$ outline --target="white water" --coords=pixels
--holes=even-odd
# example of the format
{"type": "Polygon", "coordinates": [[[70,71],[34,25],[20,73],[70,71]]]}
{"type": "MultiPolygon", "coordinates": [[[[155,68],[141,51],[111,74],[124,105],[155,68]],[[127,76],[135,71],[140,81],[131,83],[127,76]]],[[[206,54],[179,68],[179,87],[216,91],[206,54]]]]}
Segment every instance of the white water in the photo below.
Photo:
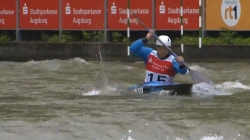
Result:
{"type": "MultiPolygon", "coordinates": [[[[225,81],[221,83],[219,83],[214,85],[214,87],[211,86],[206,84],[207,83],[201,83],[193,85],[193,87],[192,92],[197,96],[202,96],[221,95],[231,95],[235,92],[245,90],[249,90],[250,88],[250,86],[249,85],[245,85],[239,81],[225,81]]],[[[99,90],[98,90],[94,88],[86,92],[83,92],[82,95],[88,95],[86,96],[97,95],[110,94],[109,92],[116,91],[117,91],[118,86],[116,85],[112,87],[112,86],[107,83],[103,83],[108,85],[103,89],[99,90]]],[[[217,75],[217,73],[211,70],[208,70],[198,65],[191,65],[191,67],[190,68],[196,71],[209,75],[217,75]]],[[[133,71],[133,70],[138,72],[138,68],[130,66],[125,65],[120,69],[130,70],[128,71],[133,71]]],[[[104,69],[103,62],[100,62],[101,66],[102,69],[99,71],[105,76],[108,74],[103,72],[105,71],[101,70],[104,69]]],[[[107,76],[105,81],[108,82],[108,79],[107,76]]],[[[116,92],[117,93],[111,93],[114,94],[120,94],[116,92]]],[[[189,75],[188,73],[185,75],[189,75]]]]}
{"type": "MultiPolygon", "coordinates": [[[[144,69],[136,63],[117,63],[108,62],[103,67],[94,62],[88,62],[80,58],[76,58],[68,61],[57,60],[37,61],[32,61],[25,63],[12,63],[0,66],[2,71],[1,81],[3,90],[1,106],[1,115],[4,119],[0,126],[0,134],[3,140],[14,139],[12,140],[41,139],[89,139],[144,140],[162,139],[173,140],[247,140],[249,135],[249,117],[247,113],[249,105],[248,96],[237,96],[238,93],[250,90],[247,68],[243,68],[242,73],[237,72],[236,67],[233,66],[228,70],[214,69],[197,64],[192,65],[190,67],[215,79],[215,89],[202,83],[194,85],[193,91],[198,97],[209,96],[222,96],[222,98],[203,100],[172,98],[164,97],[160,100],[140,98],[132,99],[122,98],[114,99],[106,96],[99,98],[84,97],[74,96],[78,93],[88,96],[105,95],[119,95],[120,91],[120,83],[129,86],[133,83],[139,83],[144,77],[144,69]],[[99,87],[95,85],[97,82],[107,84],[103,87],[99,87]],[[15,121],[17,120],[24,121],[21,123],[15,121]],[[106,71],[100,71],[101,67],[106,71]]],[[[179,76],[179,80],[188,81],[189,73],[184,76],[179,76]]]]}

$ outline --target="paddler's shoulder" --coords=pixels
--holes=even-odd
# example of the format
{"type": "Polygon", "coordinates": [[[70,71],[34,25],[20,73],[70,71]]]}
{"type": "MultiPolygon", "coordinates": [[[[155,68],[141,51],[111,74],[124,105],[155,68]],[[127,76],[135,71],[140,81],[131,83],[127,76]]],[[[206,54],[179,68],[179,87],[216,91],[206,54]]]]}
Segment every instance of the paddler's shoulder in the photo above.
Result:
{"type": "Polygon", "coordinates": [[[145,48],[150,48],[151,50],[151,48],[146,46],[146,44],[148,41],[149,40],[145,37],[143,38],[142,38],[135,40],[131,45],[130,47],[131,49],[135,48],[133,49],[137,48],[135,49],[139,48],[138,49],[142,47],[145,48]]]}
{"type": "Polygon", "coordinates": [[[148,40],[145,36],[144,38],[141,38],[141,40],[145,45],[148,41],[148,40]]]}
{"type": "Polygon", "coordinates": [[[138,39],[133,42],[132,44],[138,44],[139,46],[139,44],[144,46],[148,41],[149,40],[145,37],[138,39]]]}

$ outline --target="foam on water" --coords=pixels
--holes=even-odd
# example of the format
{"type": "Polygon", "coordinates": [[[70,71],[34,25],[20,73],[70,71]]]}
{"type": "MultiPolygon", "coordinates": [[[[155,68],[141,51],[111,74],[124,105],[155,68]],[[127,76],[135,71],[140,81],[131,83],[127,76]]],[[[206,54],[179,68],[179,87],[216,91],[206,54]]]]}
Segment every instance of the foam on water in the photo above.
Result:
{"type": "MultiPolygon", "coordinates": [[[[203,136],[202,136],[199,138],[198,139],[196,138],[194,139],[201,140],[226,140],[226,139],[223,135],[211,134],[210,132],[210,134],[203,136]]],[[[133,130],[129,130],[127,134],[123,135],[123,136],[121,140],[138,140],[134,138],[133,139],[132,133],[131,135],[132,131],[133,130]]],[[[179,136],[175,137],[168,137],[167,135],[166,140],[187,140],[189,139],[185,139],[184,137],[184,139],[177,137],[179,136]]],[[[238,135],[239,139],[244,139],[244,137],[242,137],[239,133],[238,135]]],[[[238,139],[233,139],[236,140],[238,139]]]]}
{"type": "Polygon", "coordinates": [[[77,57],[78,58],[74,58],[74,61],[83,63],[88,64],[90,63],[85,60],[81,58],[77,57]]]}
{"type": "MultiPolygon", "coordinates": [[[[192,92],[196,95],[200,96],[213,95],[231,95],[239,91],[246,90],[250,90],[250,86],[246,85],[245,85],[241,82],[236,80],[235,82],[230,81],[226,81],[222,83],[216,84],[213,86],[209,85],[205,83],[201,83],[193,85],[193,87],[192,92]]],[[[212,70],[206,69],[198,65],[192,65],[190,68],[193,70],[198,71],[206,75],[216,75],[216,77],[218,77],[216,73],[212,70]]],[[[247,77],[244,77],[244,78],[240,80],[243,80],[247,77]]],[[[165,94],[165,91],[164,92],[165,94]]]]}
{"type": "Polygon", "coordinates": [[[192,90],[195,94],[200,95],[231,95],[235,93],[236,92],[244,90],[249,90],[250,88],[250,86],[245,85],[238,81],[232,82],[227,81],[220,84],[215,84],[214,87],[205,83],[202,83],[193,85],[193,89],[192,90]]]}
{"type": "Polygon", "coordinates": [[[55,70],[59,70],[61,68],[61,64],[60,64],[59,60],[50,61],[52,60],[35,61],[32,60],[21,64],[21,66],[30,67],[34,68],[35,69],[45,69],[53,71],[55,70]]]}
{"type": "Polygon", "coordinates": [[[108,86],[103,89],[97,89],[95,88],[89,91],[85,92],[83,90],[82,95],[85,96],[89,96],[104,95],[117,95],[117,92],[116,94],[112,92],[117,91],[116,85],[115,87],[108,86]]]}
{"type": "Polygon", "coordinates": [[[131,66],[130,66],[126,66],[121,69],[125,69],[130,70],[135,68],[131,66]]]}
{"type": "Polygon", "coordinates": [[[94,89],[90,91],[89,91],[85,93],[86,92],[82,92],[82,95],[86,96],[90,96],[101,95],[99,94],[103,91],[94,89]]]}
{"type": "MultiPolygon", "coordinates": [[[[197,95],[231,95],[236,92],[237,92],[237,88],[239,90],[249,90],[250,88],[250,86],[245,85],[242,83],[238,81],[233,82],[231,81],[225,81],[225,82],[217,84],[214,85],[214,87],[205,83],[201,83],[193,85],[193,87],[192,91],[197,95]]],[[[190,68],[196,71],[202,72],[203,74],[212,76],[219,77],[218,74],[217,74],[212,70],[207,69],[202,67],[198,65],[192,65],[190,68]]]]}
{"type": "MultiPolygon", "coordinates": [[[[225,140],[224,136],[219,135],[215,134],[216,135],[209,134],[211,135],[206,135],[200,138],[199,140],[225,140]]],[[[121,140],[135,140],[137,139],[133,139],[131,135],[132,130],[129,130],[127,134],[123,136],[121,140]]],[[[171,137],[166,137],[166,140],[172,140],[170,139],[177,140],[184,140],[186,139],[182,139],[178,137],[173,137],[175,138],[171,137]]]]}
{"type": "Polygon", "coordinates": [[[193,85],[192,92],[196,95],[229,95],[233,94],[233,93],[226,91],[221,90],[214,87],[205,83],[201,83],[193,85]]]}
{"type": "Polygon", "coordinates": [[[211,135],[209,136],[205,136],[199,140],[225,140],[224,137],[225,136],[215,135],[211,135]]]}
{"type": "Polygon", "coordinates": [[[246,89],[246,90],[250,89],[250,86],[245,85],[238,81],[233,82],[229,81],[228,81],[226,82],[225,82],[221,84],[218,84],[217,83],[216,88],[227,89],[233,88],[238,89],[246,89]]]}

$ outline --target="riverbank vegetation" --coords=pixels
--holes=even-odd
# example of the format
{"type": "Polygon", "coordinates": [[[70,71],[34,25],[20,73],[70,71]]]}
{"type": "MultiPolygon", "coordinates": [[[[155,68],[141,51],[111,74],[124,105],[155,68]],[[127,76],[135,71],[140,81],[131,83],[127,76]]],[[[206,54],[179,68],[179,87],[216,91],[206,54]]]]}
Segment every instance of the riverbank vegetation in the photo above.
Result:
{"type": "MultiPolygon", "coordinates": [[[[202,38],[202,44],[219,44],[217,45],[230,44],[243,45],[250,44],[250,36],[245,32],[238,32],[225,29],[221,29],[221,31],[206,31],[206,37],[202,38]]],[[[105,36],[103,31],[86,31],[62,31],[62,36],[61,42],[105,42],[105,36]]],[[[21,42],[60,42],[59,31],[20,31],[21,42]]],[[[180,36],[180,31],[156,31],[156,34],[160,35],[163,34],[169,35],[172,39],[173,44],[199,44],[199,31],[184,31],[184,35],[182,40],[180,36]]],[[[118,43],[130,43],[133,41],[146,35],[147,31],[131,31],[130,33],[131,35],[128,41],[127,35],[127,31],[110,31],[107,35],[107,39],[109,42],[118,43]]],[[[0,42],[16,42],[16,31],[0,31],[0,42]]],[[[152,40],[148,43],[154,43],[156,40],[152,40]]]]}

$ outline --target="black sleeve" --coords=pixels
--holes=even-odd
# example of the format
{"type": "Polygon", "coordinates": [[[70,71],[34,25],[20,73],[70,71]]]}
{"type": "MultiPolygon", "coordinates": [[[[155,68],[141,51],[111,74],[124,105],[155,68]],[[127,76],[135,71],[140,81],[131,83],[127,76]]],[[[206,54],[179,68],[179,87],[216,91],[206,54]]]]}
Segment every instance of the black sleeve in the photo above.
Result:
{"type": "Polygon", "coordinates": [[[179,65],[179,68],[182,69],[186,67],[182,64],[183,65],[179,65]]]}
{"type": "Polygon", "coordinates": [[[143,39],[142,37],[142,41],[145,45],[148,41],[148,40],[145,36],[143,39]]]}

